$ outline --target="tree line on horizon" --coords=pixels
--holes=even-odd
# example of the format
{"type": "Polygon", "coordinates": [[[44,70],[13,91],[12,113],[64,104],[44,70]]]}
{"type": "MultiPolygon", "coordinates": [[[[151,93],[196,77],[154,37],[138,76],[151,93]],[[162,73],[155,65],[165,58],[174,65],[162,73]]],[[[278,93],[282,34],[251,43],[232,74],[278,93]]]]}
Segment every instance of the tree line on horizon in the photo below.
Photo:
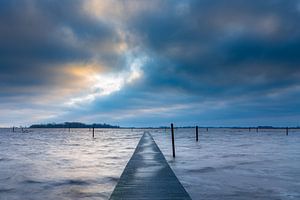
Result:
{"type": "Polygon", "coordinates": [[[39,124],[34,124],[29,127],[30,128],[121,128],[118,126],[112,125],[104,123],[102,124],[100,123],[86,124],[79,122],[67,122],[63,123],[57,123],[39,124]]]}

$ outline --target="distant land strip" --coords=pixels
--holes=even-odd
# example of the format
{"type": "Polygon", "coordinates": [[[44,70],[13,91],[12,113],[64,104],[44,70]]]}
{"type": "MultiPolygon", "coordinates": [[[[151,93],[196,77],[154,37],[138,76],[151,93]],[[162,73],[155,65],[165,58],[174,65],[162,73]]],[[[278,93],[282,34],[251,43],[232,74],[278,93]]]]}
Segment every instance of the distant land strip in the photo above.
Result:
{"type": "MultiPolygon", "coordinates": [[[[35,124],[34,124],[28,127],[31,128],[94,128],[111,128],[132,129],[170,129],[170,126],[166,126],[150,127],[152,126],[146,127],[121,127],[117,125],[112,125],[104,123],[99,123],[87,124],[80,122],[65,122],[63,123],[55,123],[35,124]]],[[[223,129],[221,128],[232,129],[284,129],[288,128],[291,129],[300,129],[300,127],[298,126],[281,127],[281,126],[276,127],[272,126],[199,126],[199,128],[204,128],[208,129],[217,128],[223,129]]],[[[175,126],[176,130],[178,128],[195,128],[195,126],[175,126]]]]}
{"type": "Polygon", "coordinates": [[[118,126],[112,125],[104,123],[103,124],[99,123],[90,124],[86,124],[79,122],[65,122],[63,123],[56,123],[38,124],[34,124],[29,127],[30,128],[121,128],[118,126]]]}

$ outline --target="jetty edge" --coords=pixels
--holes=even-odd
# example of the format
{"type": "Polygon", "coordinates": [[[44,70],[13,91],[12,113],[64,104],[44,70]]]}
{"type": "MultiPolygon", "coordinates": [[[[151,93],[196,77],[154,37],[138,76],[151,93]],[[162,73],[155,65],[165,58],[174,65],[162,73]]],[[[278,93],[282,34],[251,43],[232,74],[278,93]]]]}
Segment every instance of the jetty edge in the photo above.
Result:
{"type": "Polygon", "coordinates": [[[162,153],[149,132],[144,132],[131,158],[127,164],[113,192],[110,197],[110,200],[151,200],[163,200],[191,200],[191,198],[182,185],[179,181],[175,174],[170,167],[162,153]]]}

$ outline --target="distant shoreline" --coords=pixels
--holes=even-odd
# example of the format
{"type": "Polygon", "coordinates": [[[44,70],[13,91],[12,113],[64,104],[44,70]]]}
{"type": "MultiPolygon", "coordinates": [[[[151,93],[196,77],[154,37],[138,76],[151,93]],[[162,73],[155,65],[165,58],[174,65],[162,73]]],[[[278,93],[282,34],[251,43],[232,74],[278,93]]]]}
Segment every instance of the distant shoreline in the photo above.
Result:
{"type": "MultiPolygon", "coordinates": [[[[107,123],[99,124],[94,123],[92,124],[86,124],[78,122],[67,122],[63,123],[59,123],[35,124],[31,125],[28,127],[17,126],[11,127],[0,127],[1,128],[17,128],[15,129],[22,128],[34,128],[32,129],[39,128],[50,128],[48,129],[55,128],[63,128],[67,129],[70,128],[74,129],[78,128],[105,128],[126,129],[170,129],[170,127],[169,126],[149,127],[122,127],[115,125],[105,124],[107,123]]],[[[199,128],[206,129],[248,129],[252,130],[261,129],[287,129],[285,128],[292,129],[300,129],[300,127],[298,126],[289,127],[287,126],[276,127],[272,126],[221,126],[199,126],[199,128]]],[[[182,129],[195,128],[195,126],[174,126],[174,128],[178,129],[178,128],[182,129]]]]}
{"type": "Polygon", "coordinates": [[[65,122],[63,123],[56,123],[38,124],[34,124],[29,127],[30,128],[121,128],[118,126],[112,125],[104,123],[102,124],[92,123],[94,124],[86,124],[79,122],[65,122]]]}

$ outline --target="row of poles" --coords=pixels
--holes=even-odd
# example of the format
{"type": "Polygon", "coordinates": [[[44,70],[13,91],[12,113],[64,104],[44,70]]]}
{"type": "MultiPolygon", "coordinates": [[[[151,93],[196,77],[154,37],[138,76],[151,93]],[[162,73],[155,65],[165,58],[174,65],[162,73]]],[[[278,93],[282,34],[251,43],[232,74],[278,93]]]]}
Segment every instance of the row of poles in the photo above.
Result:
{"type": "MultiPolygon", "coordinates": [[[[92,128],[92,136],[93,140],[95,137],[95,127],[89,128],[89,131],[91,131],[92,128]]],[[[68,129],[69,133],[71,130],[70,126],[68,129]]]]}
{"type": "MultiPolygon", "coordinates": [[[[94,140],[95,136],[95,129],[96,128],[92,127],[92,137],[94,140]]],[[[69,133],[71,128],[70,127],[69,128],[68,127],[69,133]]],[[[89,131],[91,131],[91,128],[89,128],[89,131]]]]}
{"type": "MultiPolygon", "coordinates": [[[[93,140],[95,137],[95,127],[89,128],[89,131],[91,131],[92,128],[92,136],[93,140]]],[[[70,133],[71,129],[71,128],[69,127],[68,129],[70,133]]]]}
{"type": "MultiPolygon", "coordinates": [[[[174,127],[173,123],[171,123],[171,127],[172,141],[172,147],[173,157],[175,157],[175,142],[174,131],[174,127]]],[[[196,140],[198,143],[199,139],[199,129],[197,125],[196,127],[196,140]]],[[[92,138],[94,139],[95,137],[95,129],[96,128],[92,127],[92,138]]],[[[289,130],[288,126],[286,129],[286,134],[288,137],[289,130]]],[[[14,128],[13,126],[12,131],[15,132],[15,127],[14,128]]],[[[69,128],[68,127],[69,133],[71,128],[70,127],[69,128]]],[[[258,132],[258,128],[256,128],[256,132],[258,132]]],[[[249,128],[249,133],[251,130],[251,128],[249,128]]],[[[89,128],[89,132],[91,129],[91,128],[89,128]]],[[[21,128],[22,130],[23,133],[23,128],[21,128]]],[[[208,132],[208,127],[207,130],[208,132]]]]}
{"type": "MultiPolygon", "coordinates": [[[[172,150],[173,156],[175,159],[175,142],[174,131],[174,127],[173,123],[171,123],[171,127],[172,143],[172,150]]],[[[198,126],[195,127],[196,140],[198,143],[199,139],[199,130],[198,126]]],[[[286,135],[287,137],[289,133],[289,129],[287,126],[286,128],[286,135]]],[[[258,126],[256,129],[256,132],[258,132],[258,126]]],[[[251,130],[251,128],[249,128],[249,133],[251,130]]],[[[206,130],[208,131],[208,127],[206,130]]]]}
{"type": "MultiPolygon", "coordinates": [[[[92,127],[92,138],[94,139],[95,137],[95,129],[96,128],[92,127]]],[[[16,127],[12,127],[12,132],[15,132],[16,131],[16,127]]],[[[69,132],[71,132],[71,128],[69,126],[68,131],[69,132]]],[[[22,128],[21,126],[21,131],[24,132],[23,126],[22,128]]],[[[89,132],[91,129],[91,128],[89,128],[89,132]]]]}
{"type": "MultiPolygon", "coordinates": [[[[17,129],[17,127],[12,127],[12,132],[15,132],[17,129]]],[[[21,132],[24,132],[24,128],[22,127],[18,128],[21,129],[21,132]]],[[[25,129],[26,131],[26,126],[25,129]]]]}
{"type": "MultiPolygon", "coordinates": [[[[174,131],[174,127],[173,123],[171,123],[171,127],[172,139],[172,149],[173,157],[175,157],[175,144],[174,131]]],[[[196,126],[196,139],[197,143],[199,139],[199,135],[198,126],[196,126]]],[[[208,132],[208,127],[207,130],[208,132]]]]}
{"type": "MultiPolygon", "coordinates": [[[[289,132],[289,128],[287,127],[285,128],[286,132],[286,136],[288,136],[289,132]]],[[[258,132],[259,128],[257,126],[256,128],[256,132],[258,132]]],[[[249,127],[249,133],[251,131],[251,127],[249,127]]]]}

